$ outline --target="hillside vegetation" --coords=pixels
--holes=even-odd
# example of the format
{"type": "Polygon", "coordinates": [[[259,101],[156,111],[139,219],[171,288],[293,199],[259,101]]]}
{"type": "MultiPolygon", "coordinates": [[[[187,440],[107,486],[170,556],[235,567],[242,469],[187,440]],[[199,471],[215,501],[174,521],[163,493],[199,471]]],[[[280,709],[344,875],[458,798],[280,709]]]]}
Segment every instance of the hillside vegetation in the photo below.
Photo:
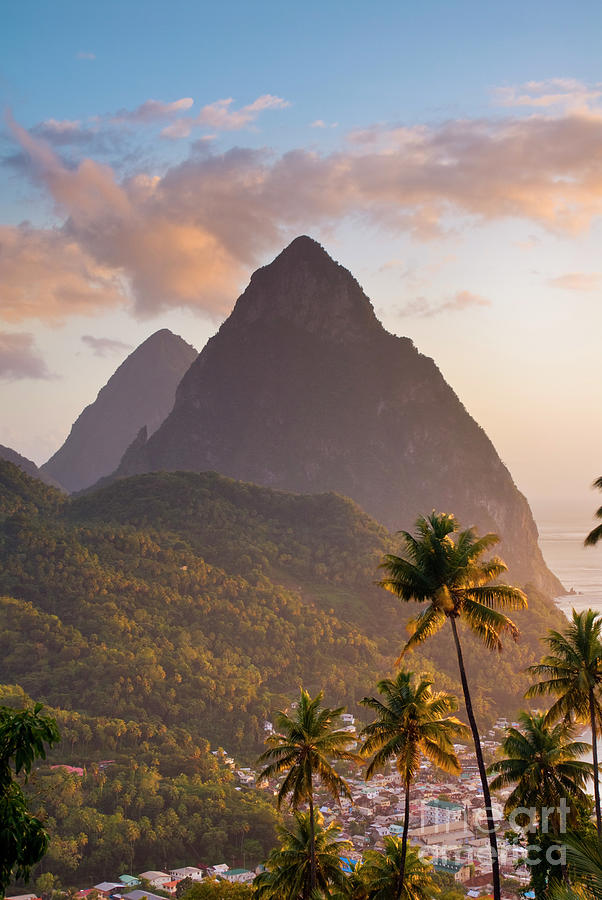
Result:
{"type": "MultiPolygon", "coordinates": [[[[136,476],[73,499],[31,478],[10,463],[0,462],[0,682],[14,686],[3,691],[17,703],[25,693],[50,706],[64,737],[50,761],[87,766],[84,780],[57,771],[43,777],[38,804],[55,829],[53,868],[69,880],[85,855],[86,875],[100,879],[109,868],[156,867],[164,859],[187,862],[192,845],[229,862],[260,861],[273,842],[274,813],[265,795],[252,790],[236,793],[230,772],[210,753],[210,747],[224,746],[239,762],[252,760],[264,742],[264,721],[290,702],[301,683],[314,693],[324,686],[328,702],[362,714],[357,702],[392,671],[412,610],[375,585],[381,555],[397,545],[394,537],[349,500],[334,494],[303,496],[240,483],[212,473],[164,473],[136,476]],[[193,825],[187,804],[202,807],[193,825]]],[[[464,635],[476,711],[483,725],[500,713],[511,714],[519,707],[527,681],[521,671],[540,656],[539,635],[563,620],[550,601],[528,587],[530,610],[515,616],[523,632],[520,643],[495,656],[464,635]]],[[[451,639],[443,632],[409,660],[414,670],[438,672],[438,684],[460,693],[451,639]]]]}

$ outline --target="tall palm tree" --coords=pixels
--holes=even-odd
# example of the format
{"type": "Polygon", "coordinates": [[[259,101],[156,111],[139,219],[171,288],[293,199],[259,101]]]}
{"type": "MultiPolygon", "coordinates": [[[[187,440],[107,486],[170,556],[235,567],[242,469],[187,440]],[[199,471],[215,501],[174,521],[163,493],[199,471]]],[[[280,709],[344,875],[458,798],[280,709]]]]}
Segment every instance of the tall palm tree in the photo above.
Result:
{"type": "Polygon", "coordinates": [[[416,682],[413,672],[401,670],[394,681],[386,679],[379,682],[377,688],[383,699],[365,697],[359,702],[377,712],[376,720],[364,728],[360,736],[365,739],[361,749],[363,755],[373,755],[366,772],[367,779],[393,759],[404,784],[405,800],[399,881],[396,887],[396,897],[403,898],[405,866],[408,836],[411,783],[418,772],[422,755],[446,772],[459,775],[461,768],[453,747],[453,738],[468,734],[468,727],[449,714],[457,709],[457,699],[449,694],[432,691],[432,682],[423,678],[416,682]]]}
{"type": "Polygon", "coordinates": [[[550,631],[546,639],[551,652],[542,658],[539,664],[529,667],[529,673],[536,676],[543,676],[543,680],[529,688],[525,696],[529,698],[550,693],[558,697],[546,715],[546,722],[553,722],[561,719],[589,724],[592,732],[595,807],[598,837],[602,841],[602,822],[600,798],[597,738],[598,734],[597,726],[602,724],[602,706],[600,700],[600,688],[602,684],[602,616],[590,609],[579,612],[573,610],[572,621],[562,632],[550,631]]]}
{"type": "MultiPolygon", "coordinates": [[[[505,757],[489,766],[488,773],[496,776],[491,783],[492,791],[514,786],[504,806],[505,816],[519,807],[536,810],[539,838],[545,840],[549,824],[552,838],[560,835],[564,825],[560,808],[562,799],[584,804],[588,802],[585,787],[593,772],[593,765],[579,759],[592,748],[590,744],[574,740],[576,727],[569,722],[548,723],[546,714],[521,712],[518,716],[523,729],[509,728],[500,748],[505,757]]],[[[568,823],[575,824],[577,813],[575,803],[569,803],[566,811],[568,823]]],[[[545,879],[533,879],[537,894],[545,889],[545,879]]]]}
{"type": "Polygon", "coordinates": [[[384,839],[384,853],[376,851],[367,851],[358,873],[359,878],[366,888],[364,895],[368,900],[390,900],[394,896],[400,897],[404,900],[428,900],[438,893],[436,884],[432,877],[432,865],[421,860],[417,850],[413,847],[409,847],[406,854],[401,839],[387,835],[384,839]],[[400,895],[397,889],[403,875],[403,891],[400,895]]]}
{"type": "Polygon", "coordinates": [[[340,827],[332,823],[324,828],[322,813],[312,814],[308,811],[294,813],[294,821],[291,827],[278,826],[281,846],[271,851],[266,863],[266,870],[256,878],[254,884],[258,897],[262,900],[294,900],[311,897],[315,892],[329,896],[332,887],[344,894],[346,886],[346,877],[341,868],[340,855],[352,849],[350,842],[340,840],[340,827]],[[312,873],[312,852],[315,860],[315,879],[312,873]]]}
{"type": "MultiPolygon", "coordinates": [[[[590,531],[586,537],[584,543],[585,546],[595,546],[602,538],[602,523],[590,531]]],[[[594,481],[592,486],[602,490],[602,475],[594,481]]],[[[602,506],[597,509],[595,514],[595,518],[602,519],[602,506]]]]}
{"type": "Polygon", "coordinates": [[[494,900],[500,900],[501,892],[497,842],[490,795],[477,725],[472,705],[457,625],[459,617],[491,649],[502,650],[501,635],[506,633],[516,640],[519,628],[499,608],[517,609],[527,607],[526,597],[519,589],[503,584],[492,584],[507,568],[498,557],[482,562],[482,555],[499,541],[498,535],[490,534],[478,538],[473,528],[460,532],[454,515],[434,512],[429,517],[419,517],[416,523],[417,535],[401,532],[404,549],[404,556],[386,555],[381,565],[388,575],[379,584],[407,602],[412,601],[427,604],[412,623],[413,633],[403,649],[400,658],[409,650],[427,639],[449,621],[455,645],[467,714],[472,734],[484,798],[492,861],[494,900]]]}
{"type": "Polygon", "coordinates": [[[308,803],[309,813],[310,849],[310,886],[313,891],[317,884],[314,824],[314,777],[318,780],[335,801],[340,802],[341,795],[351,799],[350,787],[331,765],[331,760],[345,760],[359,762],[360,758],[346,749],[355,739],[354,735],[337,727],[339,718],[345,707],[333,709],[321,706],[323,691],[312,699],[306,690],[302,689],[293,717],[282,711],[277,714],[276,721],[279,731],[269,736],[266,740],[270,747],[259,757],[258,763],[268,763],[258,777],[258,783],[287,772],[277,795],[278,808],[289,797],[292,808],[296,810],[304,803],[308,803]]]}

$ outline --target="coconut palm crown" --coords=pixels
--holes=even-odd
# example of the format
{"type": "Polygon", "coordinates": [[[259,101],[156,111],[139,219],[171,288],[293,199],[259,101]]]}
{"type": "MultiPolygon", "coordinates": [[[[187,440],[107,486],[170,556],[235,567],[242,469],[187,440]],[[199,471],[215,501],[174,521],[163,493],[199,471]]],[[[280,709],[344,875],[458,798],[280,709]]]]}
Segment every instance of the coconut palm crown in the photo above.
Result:
{"type": "Polygon", "coordinates": [[[548,723],[560,720],[577,722],[590,725],[592,733],[593,761],[595,773],[594,786],[596,817],[598,836],[602,841],[602,822],[599,785],[597,740],[602,721],[602,705],[600,699],[600,689],[602,685],[602,616],[590,609],[572,613],[572,620],[562,632],[550,631],[545,640],[550,648],[550,654],[543,657],[539,664],[529,667],[528,671],[531,675],[538,676],[543,679],[530,687],[525,696],[529,698],[550,694],[557,697],[545,716],[548,723]]]}
{"type": "Polygon", "coordinates": [[[402,840],[391,836],[384,836],[384,853],[372,850],[367,851],[358,872],[359,879],[365,886],[365,895],[368,900],[388,900],[396,895],[396,888],[399,882],[400,872],[404,872],[402,900],[430,900],[440,892],[433,878],[433,870],[432,865],[420,858],[418,850],[412,846],[408,848],[407,855],[403,855],[402,840]]]}
{"type": "Polygon", "coordinates": [[[385,679],[378,682],[377,689],[383,698],[365,697],[359,703],[375,711],[377,719],[365,727],[360,736],[365,739],[360,752],[365,756],[373,755],[365,774],[368,781],[380,769],[393,760],[405,784],[407,780],[412,781],[418,773],[421,757],[424,756],[444,771],[453,774],[458,774],[462,771],[452,744],[455,737],[467,737],[469,730],[466,725],[450,714],[458,709],[457,700],[453,695],[432,690],[433,682],[423,677],[416,679],[414,673],[401,670],[394,680],[385,679]]]}
{"type": "Polygon", "coordinates": [[[526,609],[528,599],[518,588],[492,582],[508,569],[498,556],[482,562],[480,557],[499,542],[499,537],[492,533],[478,537],[473,527],[459,533],[459,524],[453,514],[434,512],[428,516],[419,518],[416,523],[417,534],[413,535],[405,531],[400,532],[404,552],[402,556],[387,554],[380,566],[388,573],[378,584],[407,602],[412,601],[429,604],[410,624],[411,635],[402,651],[402,655],[437,632],[447,620],[461,618],[489,649],[502,650],[501,634],[506,633],[516,640],[519,632],[514,622],[499,609],[526,609]]]}
{"type": "Polygon", "coordinates": [[[267,900],[296,900],[300,897],[308,898],[316,891],[329,896],[331,889],[345,891],[347,881],[340,864],[340,855],[352,849],[351,843],[340,839],[340,827],[332,823],[325,828],[321,813],[315,813],[312,829],[308,812],[296,812],[291,827],[278,826],[280,847],[272,850],[266,863],[266,870],[255,879],[254,886],[258,897],[267,900]],[[314,888],[312,882],[311,845],[312,838],[315,846],[316,875],[314,888]]]}
{"type": "MultiPolygon", "coordinates": [[[[575,726],[565,721],[550,725],[545,714],[521,712],[518,717],[522,728],[509,727],[499,750],[505,756],[488,767],[488,773],[495,775],[490,785],[493,790],[514,786],[504,806],[505,815],[519,807],[537,809],[539,815],[544,808],[558,808],[562,797],[568,801],[572,798],[587,802],[586,786],[593,773],[593,766],[580,758],[591,751],[591,743],[573,740],[576,733],[575,726]]],[[[553,833],[559,834],[560,829],[559,815],[557,811],[548,816],[553,833]]],[[[568,815],[567,821],[571,821],[573,810],[568,815]]]]}
{"type": "Polygon", "coordinates": [[[359,757],[345,749],[356,740],[354,735],[336,727],[344,707],[333,709],[321,706],[323,691],[312,699],[306,690],[301,689],[300,696],[294,715],[290,716],[285,712],[278,712],[275,722],[279,730],[265,739],[269,747],[259,758],[258,762],[268,764],[257,777],[258,783],[287,772],[278,792],[277,801],[279,808],[288,797],[292,807],[296,809],[304,802],[313,803],[313,780],[315,776],[336,802],[342,795],[351,799],[351,792],[346,782],[332,766],[330,760],[360,761],[359,757]]]}

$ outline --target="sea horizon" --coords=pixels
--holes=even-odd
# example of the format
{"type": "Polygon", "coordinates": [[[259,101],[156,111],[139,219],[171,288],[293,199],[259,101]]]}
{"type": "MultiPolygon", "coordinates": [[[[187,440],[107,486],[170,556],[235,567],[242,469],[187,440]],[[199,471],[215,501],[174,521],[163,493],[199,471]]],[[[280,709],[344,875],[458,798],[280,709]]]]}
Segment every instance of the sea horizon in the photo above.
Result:
{"type": "Polygon", "coordinates": [[[539,544],[548,567],[559,578],[567,592],[554,598],[554,602],[568,617],[573,609],[579,610],[591,608],[602,613],[602,543],[597,547],[584,547],[584,541],[589,529],[578,522],[547,519],[538,522],[539,544]]]}

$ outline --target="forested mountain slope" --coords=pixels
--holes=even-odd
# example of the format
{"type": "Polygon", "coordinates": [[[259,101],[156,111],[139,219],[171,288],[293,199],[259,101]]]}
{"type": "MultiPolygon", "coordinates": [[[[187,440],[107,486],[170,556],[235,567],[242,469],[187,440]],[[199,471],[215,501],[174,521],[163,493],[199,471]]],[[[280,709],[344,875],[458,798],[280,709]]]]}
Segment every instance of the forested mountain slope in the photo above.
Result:
{"type": "MultiPolygon", "coordinates": [[[[295,695],[301,682],[313,691],[325,687],[329,702],[355,705],[391,667],[405,636],[405,624],[411,612],[375,585],[381,554],[396,544],[392,537],[351,501],[335,495],[301,496],[236,482],[215,474],[176,473],[136,476],[73,500],[31,479],[9,463],[0,463],[0,681],[19,684],[33,697],[90,715],[109,715],[186,730],[189,734],[252,756],[263,740],[263,721],[295,695]]],[[[500,655],[491,654],[466,636],[466,650],[478,711],[487,715],[516,709],[526,682],[520,671],[540,655],[539,636],[562,619],[552,603],[530,588],[530,610],[516,615],[523,633],[521,642],[500,655]]],[[[458,689],[455,659],[446,633],[408,661],[414,667],[437,671],[439,683],[458,689]]]]}
{"type": "Polygon", "coordinates": [[[43,471],[31,460],[23,456],[11,448],[0,444],[0,459],[6,460],[16,465],[29,475],[44,482],[46,484],[53,487],[61,488],[61,485],[47,473],[43,471]]]}

